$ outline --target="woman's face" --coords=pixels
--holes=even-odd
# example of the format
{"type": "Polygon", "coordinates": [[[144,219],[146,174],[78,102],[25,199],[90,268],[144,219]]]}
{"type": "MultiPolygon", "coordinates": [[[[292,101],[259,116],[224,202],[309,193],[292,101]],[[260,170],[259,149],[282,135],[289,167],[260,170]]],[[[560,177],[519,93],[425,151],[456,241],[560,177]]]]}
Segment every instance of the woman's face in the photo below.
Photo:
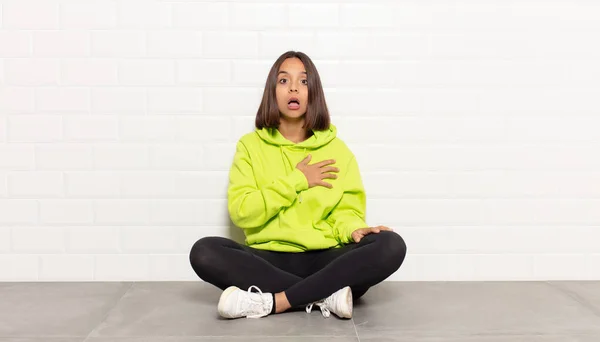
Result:
{"type": "Polygon", "coordinates": [[[303,63],[297,58],[287,58],[280,67],[277,78],[276,95],[277,105],[282,116],[289,118],[300,118],[306,113],[308,102],[308,94],[307,75],[303,63]]]}

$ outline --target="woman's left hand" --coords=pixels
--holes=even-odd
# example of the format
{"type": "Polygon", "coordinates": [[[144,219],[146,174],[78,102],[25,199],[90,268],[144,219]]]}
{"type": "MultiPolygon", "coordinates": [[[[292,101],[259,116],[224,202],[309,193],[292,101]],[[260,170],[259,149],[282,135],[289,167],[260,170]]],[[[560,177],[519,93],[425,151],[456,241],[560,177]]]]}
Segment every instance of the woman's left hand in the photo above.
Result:
{"type": "Polygon", "coordinates": [[[353,231],[351,235],[353,239],[356,243],[360,242],[360,241],[364,236],[375,233],[376,234],[383,230],[389,231],[393,231],[394,230],[390,228],[385,226],[376,226],[378,227],[374,227],[360,228],[353,231]]]}

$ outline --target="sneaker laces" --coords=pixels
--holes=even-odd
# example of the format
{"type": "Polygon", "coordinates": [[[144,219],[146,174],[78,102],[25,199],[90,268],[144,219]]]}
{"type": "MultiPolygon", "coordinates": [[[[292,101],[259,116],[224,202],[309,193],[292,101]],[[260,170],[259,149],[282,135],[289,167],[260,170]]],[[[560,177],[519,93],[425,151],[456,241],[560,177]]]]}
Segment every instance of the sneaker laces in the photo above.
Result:
{"type": "Polygon", "coordinates": [[[248,318],[258,318],[266,316],[270,313],[271,309],[271,304],[269,304],[262,292],[257,286],[253,285],[247,289],[248,295],[244,297],[242,304],[242,314],[248,318]],[[251,292],[252,288],[257,289],[258,293],[251,292]]]}
{"type": "Polygon", "coordinates": [[[324,318],[330,317],[330,310],[325,300],[324,300],[316,302],[312,303],[311,303],[306,306],[306,311],[307,313],[311,313],[313,305],[313,304],[319,307],[324,318]]]}

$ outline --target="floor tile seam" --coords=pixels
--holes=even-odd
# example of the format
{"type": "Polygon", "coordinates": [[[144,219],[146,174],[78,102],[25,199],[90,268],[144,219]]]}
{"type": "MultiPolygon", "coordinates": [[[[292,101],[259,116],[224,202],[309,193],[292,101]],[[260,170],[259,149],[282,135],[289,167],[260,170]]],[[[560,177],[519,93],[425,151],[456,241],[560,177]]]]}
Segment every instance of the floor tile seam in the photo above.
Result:
{"type": "Polygon", "coordinates": [[[546,284],[556,290],[566,295],[572,299],[576,301],[591,312],[591,313],[600,318],[600,309],[595,307],[595,306],[588,303],[585,299],[575,292],[557,285],[550,281],[547,281],[546,284]]]}
{"type": "Polygon", "coordinates": [[[357,328],[353,317],[351,320],[353,325],[357,340],[359,341],[357,342],[360,342],[360,336],[359,336],[357,328]]]}
{"type": "Polygon", "coordinates": [[[100,322],[90,331],[82,342],[87,342],[90,337],[96,332],[98,328],[102,326],[110,316],[117,306],[121,301],[131,290],[134,286],[135,284],[136,283],[132,282],[127,289],[114,303],[104,316],[100,322]]]}

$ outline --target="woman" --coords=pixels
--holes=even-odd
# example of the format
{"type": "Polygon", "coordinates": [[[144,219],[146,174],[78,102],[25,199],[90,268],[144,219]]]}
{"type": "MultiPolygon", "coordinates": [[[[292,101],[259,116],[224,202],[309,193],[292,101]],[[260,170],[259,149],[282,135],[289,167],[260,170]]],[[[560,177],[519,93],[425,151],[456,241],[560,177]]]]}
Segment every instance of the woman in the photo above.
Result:
{"type": "Polygon", "coordinates": [[[337,130],[330,119],[319,75],[311,59],[305,53],[288,51],[277,59],[270,70],[255,123],[256,129],[240,138],[229,175],[228,209],[232,222],[244,231],[246,238],[244,246],[224,237],[205,237],[196,242],[190,251],[190,261],[193,269],[200,278],[224,290],[219,300],[218,313],[225,318],[257,318],[304,306],[309,313],[315,303],[326,318],[332,312],[340,318],[352,318],[353,298],[359,298],[371,287],[387,278],[401,266],[406,254],[406,245],[401,237],[386,226],[370,227],[365,223],[366,197],[356,159],[347,146],[336,136],[337,130]]]}

